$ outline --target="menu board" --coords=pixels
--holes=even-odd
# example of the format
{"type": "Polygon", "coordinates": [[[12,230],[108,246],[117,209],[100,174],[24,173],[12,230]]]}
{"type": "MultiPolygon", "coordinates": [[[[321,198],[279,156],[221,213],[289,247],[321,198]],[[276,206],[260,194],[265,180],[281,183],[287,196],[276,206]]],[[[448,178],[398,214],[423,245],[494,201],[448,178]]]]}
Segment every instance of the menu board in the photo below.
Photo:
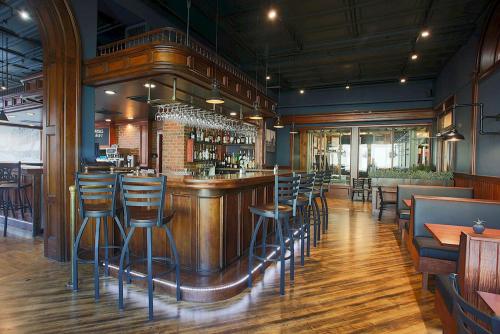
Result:
{"type": "Polygon", "coordinates": [[[100,147],[103,146],[109,146],[110,144],[110,131],[109,127],[105,127],[103,128],[95,128],[95,142],[97,145],[98,143],[100,147]]]}

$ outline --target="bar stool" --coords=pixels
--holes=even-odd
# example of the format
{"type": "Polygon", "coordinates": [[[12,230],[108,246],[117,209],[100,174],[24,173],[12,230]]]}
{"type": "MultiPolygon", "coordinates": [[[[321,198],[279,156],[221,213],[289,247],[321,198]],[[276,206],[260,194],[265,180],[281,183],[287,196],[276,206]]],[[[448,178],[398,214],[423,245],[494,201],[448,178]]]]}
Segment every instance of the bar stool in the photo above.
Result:
{"type": "Polygon", "coordinates": [[[306,254],[308,258],[310,255],[310,230],[311,210],[313,213],[312,217],[314,222],[313,225],[315,225],[319,222],[317,220],[318,218],[312,210],[312,194],[314,186],[314,174],[301,173],[303,174],[296,174],[300,176],[299,193],[297,201],[297,208],[299,212],[301,227],[300,237],[301,239],[301,265],[304,266],[304,244],[307,239],[307,243],[306,247],[307,251],[306,254]]]}
{"type": "Polygon", "coordinates": [[[324,214],[323,221],[323,230],[325,233],[327,229],[328,231],[329,215],[329,210],[326,195],[329,191],[329,186],[331,182],[332,176],[332,172],[329,170],[325,170],[323,173],[323,181],[320,190],[320,197],[324,214]]]}
{"type": "Polygon", "coordinates": [[[174,213],[172,212],[165,214],[164,209],[166,186],[166,176],[154,177],[142,177],[126,176],[122,175],[120,179],[121,195],[124,208],[125,225],[129,230],[120,259],[119,276],[119,309],[124,310],[123,293],[123,279],[124,269],[127,269],[127,277],[129,284],[131,281],[130,268],[133,263],[140,262],[147,262],[147,276],[143,278],[147,280],[148,290],[149,319],[153,320],[153,261],[160,261],[169,265],[169,271],[175,270],[176,286],[176,296],[177,300],[181,299],[179,258],[175,242],[167,224],[172,220],[174,213]],[[128,259],[125,265],[125,255],[129,253],[128,247],[136,228],[145,228],[147,241],[147,257],[131,261],[128,259]],[[152,257],[152,230],[155,226],[165,230],[173,256],[173,258],[161,257],[152,257]]]}
{"type": "MultiPolygon", "coordinates": [[[[32,184],[23,182],[22,173],[21,162],[16,163],[0,163],[0,199],[1,203],[0,203],[3,213],[8,213],[9,208],[12,213],[12,217],[16,217],[16,211],[21,210],[21,214],[23,221],[25,218],[25,210],[29,210],[31,216],[32,214],[32,207],[27,194],[27,189],[32,186],[32,184]],[[12,196],[13,194],[17,200],[17,202],[13,201],[12,196]],[[8,210],[4,210],[5,207],[8,210]]],[[[7,228],[7,215],[5,215],[4,236],[6,236],[7,228]]]]}
{"type": "Polygon", "coordinates": [[[311,194],[312,202],[311,202],[313,210],[318,217],[318,222],[315,221],[314,226],[315,227],[314,232],[315,232],[314,239],[314,245],[316,248],[316,241],[321,239],[321,230],[325,231],[325,206],[322,199],[322,192],[323,184],[324,172],[320,171],[314,172],[314,185],[313,190],[311,194]],[[321,209],[316,200],[319,197],[321,204],[321,209]]]}
{"type": "Polygon", "coordinates": [[[78,197],[80,213],[82,223],[73,246],[73,253],[74,255],[72,263],[74,275],[72,282],[74,291],[78,291],[78,263],[92,263],[94,266],[94,279],[95,299],[99,300],[99,250],[104,248],[104,272],[105,276],[109,276],[109,249],[121,249],[121,246],[110,246],[108,243],[108,222],[107,218],[109,217],[116,223],[123,241],[126,236],[124,230],[116,214],[116,203],[115,205],[117,181],[117,174],[109,174],[105,173],[97,174],[92,174],[76,173],[76,185],[78,197]],[[89,222],[93,218],[96,222],[94,233],[94,260],[86,260],[79,258],[78,251],[82,236],[89,222]],[[104,247],[99,245],[100,239],[101,219],[103,224],[104,240],[104,247]]]}
{"type": "Polygon", "coordinates": [[[294,238],[288,222],[296,208],[296,202],[298,194],[300,180],[300,176],[281,176],[275,175],[274,198],[274,203],[255,206],[249,208],[251,212],[260,217],[253,231],[249,249],[248,272],[248,287],[252,287],[253,260],[255,258],[261,262],[263,268],[266,261],[280,262],[280,294],[284,296],[285,270],[285,260],[289,260],[290,264],[290,280],[294,281],[294,238]],[[267,219],[272,219],[276,236],[276,244],[267,243],[267,219]],[[260,245],[255,246],[258,233],[261,226],[263,227],[262,232],[262,240],[260,245]],[[254,255],[256,246],[261,248],[261,256],[254,255]],[[266,256],[266,249],[273,249],[275,253],[270,256],[266,256]],[[280,204],[285,201],[291,201],[292,206],[280,204]],[[286,245],[285,235],[287,234],[289,243],[286,245]],[[291,253],[286,256],[287,249],[291,253]],[[279,257],[273,257],[279,253],[279,257]]]}

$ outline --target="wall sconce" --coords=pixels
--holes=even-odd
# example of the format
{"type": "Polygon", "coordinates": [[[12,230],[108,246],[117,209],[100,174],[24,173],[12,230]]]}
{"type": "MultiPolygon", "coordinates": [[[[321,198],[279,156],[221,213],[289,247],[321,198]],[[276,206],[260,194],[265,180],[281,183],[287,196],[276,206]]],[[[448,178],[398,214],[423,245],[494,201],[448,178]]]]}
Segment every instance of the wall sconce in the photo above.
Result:
{"type": "Polygon", "coordinates": [[[476,103],[478,104],[474,104],[479,106],[480,123],[480,127],[479,132],[482,135],[500,135],[500,131],[485,131],[484,128],[484,120],[489,119],[495,119],[497,122],[500,121],[500,114],[499,114],[492,116],[486,116],[484,115],[484,111],[483,104],[481,103],[476,103]]]}

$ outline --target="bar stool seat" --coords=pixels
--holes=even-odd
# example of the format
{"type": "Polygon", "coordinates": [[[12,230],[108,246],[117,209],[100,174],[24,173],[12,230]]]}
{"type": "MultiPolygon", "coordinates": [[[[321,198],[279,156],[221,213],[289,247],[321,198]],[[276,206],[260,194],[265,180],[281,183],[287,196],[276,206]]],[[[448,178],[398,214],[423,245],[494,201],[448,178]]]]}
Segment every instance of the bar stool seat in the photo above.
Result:
{"type": "MultiPolygon", "coordinates": [[[[130,218],[130,224],[138,226],[139,224],[144,225],[141,227],[147,227],[147,225],[153,226],[157,224],[158,211],[153,209],[130,208],[130,216],[134,218],[130,218]]],[[[162,225],[168,224],[171,221],[175,214],[175,211],[171,210],[163,210],[163,216],[161,222],[162,225]]]]}
{"type": "Polygon", "coordinates": [[[109,216],[113,216],[114,215],[110,206],[104,203],[89,203],[85,204],[84,202],[83,209],[85,212],[86,216],[95,218],[96,217],[109,216]]]}
{"type": "MultiPolygon", "coordinates": [[[[307,205],[309,200],[308,199],[306,196],[300,195],[297,198],[296,203],[297,207],[302,206],[300,207],[307,205]]],[[[291,206],[293,205],[293,199],[285,199],[287,200],[282,200],[281,203],[291,206]]]]}
{"type": "MultiPolygon", "coordinates": [[[[273,218],[275,214],[275,206],[274,202],[269,204],[260,205],[256,206],[252,206],[249,208],[252,213],[261,216],[268,218],[273,218]]],[[[278,205],[278,209],[279,219],[289,217],[292,213],[292,207],[291,207],[287,205],[278,205]]]]}

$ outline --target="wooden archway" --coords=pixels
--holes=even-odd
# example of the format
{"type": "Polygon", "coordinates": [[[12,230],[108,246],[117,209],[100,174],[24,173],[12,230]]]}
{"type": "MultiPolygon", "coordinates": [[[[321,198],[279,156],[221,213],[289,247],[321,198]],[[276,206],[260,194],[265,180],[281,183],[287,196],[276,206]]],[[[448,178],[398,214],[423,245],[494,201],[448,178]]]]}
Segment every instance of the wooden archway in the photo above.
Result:
{"type": "Polygon", "coordinates": [[[74,174],[78,167],[80,135],[80,101],[81,79],[81,46],[78,26],[72,11],[69,0],[27,0],[37,20],[43,49],[44,99],[42,153],[44,168],[43,198],[45,204],[42,214],[45,222],[44,245],[44,253],[47,257],[61,261],[65,261],[68,257],[67,241],[69,237],[67,225],[69,221],[69,197],[68,186],[74,183],[74,174]]]}

